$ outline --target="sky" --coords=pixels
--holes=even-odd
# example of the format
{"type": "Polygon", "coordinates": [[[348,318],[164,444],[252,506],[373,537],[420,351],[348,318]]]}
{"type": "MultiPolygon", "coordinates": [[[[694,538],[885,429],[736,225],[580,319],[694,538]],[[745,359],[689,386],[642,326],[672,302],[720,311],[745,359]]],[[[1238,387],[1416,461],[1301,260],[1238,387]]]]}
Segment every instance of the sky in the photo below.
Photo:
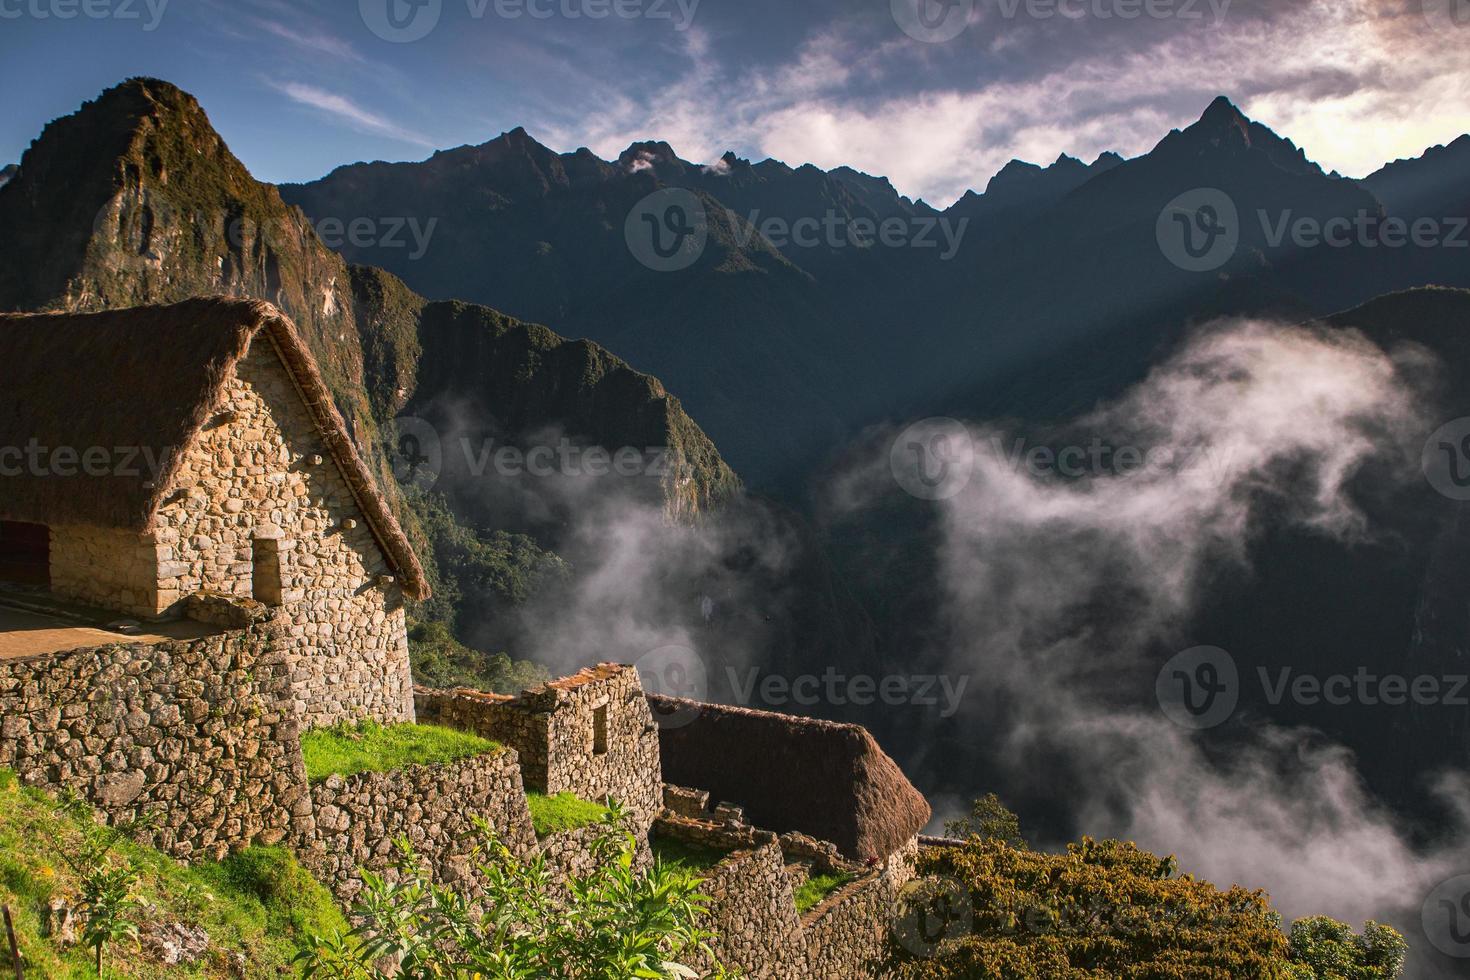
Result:
{"type": "Polygon", "coordinates": [[[1064,152],[1089,160],[1106,150],[1137,156],[1174,128],[1188,125],[1220,93],[1297,144],[1325,168],[1357,177],[1470,130],[1470,0],[612,0],[0,0],[0,164],[16,161],[44,125],[127,77],[145,74],[170,80],[197,96],[226,141],[257,177],[274,182],[310,180],[356,160],[422,160],[435,149],[483,142],[519,125],[556,151],[587,146],[608,159],[637,139],[666,139],[683,158],[706,163],[730,149],[742,157],[855,168],[890,178],[901,193],[943,206],[985,182],[1013,157],[1045,164],[1064,152]]]}

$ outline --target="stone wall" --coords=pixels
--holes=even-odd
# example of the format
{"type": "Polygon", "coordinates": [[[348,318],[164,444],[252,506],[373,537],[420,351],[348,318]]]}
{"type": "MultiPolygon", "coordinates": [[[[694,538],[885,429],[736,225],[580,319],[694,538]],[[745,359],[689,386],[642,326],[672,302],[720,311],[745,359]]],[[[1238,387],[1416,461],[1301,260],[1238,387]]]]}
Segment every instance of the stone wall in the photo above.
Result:
{"type": "Polygon", "coordinates": [[[773,839],[753,849],[734,853],[711,871],[700,890],[711,899],[708,926],[718,937],[711,945],[716,956],[726,968],[737,969],[749,980],[786,980],[798,977],[805,950],[793,894],[779,846],[773,839]]]}
{"type": "Polygon", "coordinates": [[[664,813],[654,826],[655,837],[668,837],[722,850],[738,848],[709,872],[702,890],[711,900],[708,927],[719,936],[710,946],[724,966],[738,969],[751,980],[847,980],[878,976],[878,965],[884,951],[899,890],[912,877],[917,845],[912,844],[873,869],[863,869],[843,860],[831,844],[800,835],[778,835],[747,826],[733,827],[664,813]],[[860,875],[798,918],[793,893],[811,872],[846,871],[860,875]]]}
{"type": "Polygon", "coordinates": [[[50,528],[50,588],[56,595],[138,618],[153,618],[157,615],[158,592],[156,547],[142,535],[121,530],[69,525],[50,528]]]}
{"type": "MultiPolygon", "coordinates": [[[[585,876],[595,869],[597,858],[592,849],[592,845],[596,838],[606,832],[606,828],[598,825],[557,832],[540,839],[539,847],[546,860],[548,866],[558,878],[564,881],[569,878],[585,876]]],[[[652,852],[646,836],[641,834],[636,837],[637,848],[633,865],[640,869],[648,869],[652,863],[652,852]]]]}
{"type": "Polygon", "coordinates": [[[403,836],[412,844],[429,872],[440,882],[476,896],[480,891],[474,870],[473,852],[482,843],[473,818],[486,819],[517,856],[529,857],[537,846],[515,751],[506,749],[437,766],[414,765],[393,771],[330,777],[310,787],[315,813],[317,853],[307,858],[345,903],[361,889],[360,867],[380,873],[392,869],[400,858],[392,841],[403,836]]]}
{"type": "Polygon", "coordinates": [[[912,878],[917,851],[916,844],[889,858],[882,867],[836,891],[804,916],[801,922],[806,954],[802,974],[808,980],[848,980],[855,977],[876,977],[893,923],[894,911],[900,890],[912,878]]]}
{"type": "Polygon", "coordinates": [[[509,698],[472,692],[419,690],[415,698],[420,719],[468,731],[514,746],[520,755],[526,787],[553,795],[565,791],[599,804],[611,797],[635,813],[637,830],[645,833],[663,805],[658,736],[635,668],[604,664],[509,698]]]}
{"type": "Polygon", "coordinates": [[[11,768],[29,785],[76,791],[114,821],[130,819],[149,809],[161,810],[162,819],[152,830],[153,842],[168,853],[186,858],[199,853],[219,854],[229,847],[305,839],[314,829],[291,694],[287,647],[276,626],[223,633],[192,641],[111,645],[22,660],[0,660],[0,766],[11,768]]]}
{"type": "Polygon", "coordinates": [[[158,579],[155,614],[173,613],[186,597],[201,591],[261,599],[281,606],[290,637],[293,674],[303,725],[310,727],[365,716],[387,723],[413,719],[413,710],[402,587],[385,579],[392,572],[349,486],[325,448],[293,382],[265,335],[260,335],[228,384],[216,414],[186,453],[151,534],[158,579]],[[256,582],[257,569],[271,582],[256,582]]]}

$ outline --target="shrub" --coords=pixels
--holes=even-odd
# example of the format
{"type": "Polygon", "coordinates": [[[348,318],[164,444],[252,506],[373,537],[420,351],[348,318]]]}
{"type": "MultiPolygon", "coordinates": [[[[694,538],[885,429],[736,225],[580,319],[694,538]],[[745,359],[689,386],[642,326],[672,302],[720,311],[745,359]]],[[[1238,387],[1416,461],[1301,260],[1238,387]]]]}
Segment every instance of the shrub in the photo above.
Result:
{"type": "Polygon", "coordinates": [[[334,980],[385,980],[390,975],[411,980],[477,976],[499,980],[623,980],[636,977],[673,980],[700,976],[690,965],[697,956],[708,956],[708,934],[698,926],[707,906],[693,879],[657,864],[645,875],[635,870],[636,838],[622,829],[623,812],[612,810],[604,831],[592,844],[592,869],[561,886],[540,855],[525,863],[513,855],[482,820],[479,825],[483,839],[478,870],[485,895],[476,903],[434,882],[405,841],[398,844],[403,857],[395,880],[363,871],[364,886],[352,909],[361,924],[349,932],[316,937],[312,948],[300,957],[306,976],[334,980]],[[397,964],[392,975],[379,968],[385,961],[397,964]]]}

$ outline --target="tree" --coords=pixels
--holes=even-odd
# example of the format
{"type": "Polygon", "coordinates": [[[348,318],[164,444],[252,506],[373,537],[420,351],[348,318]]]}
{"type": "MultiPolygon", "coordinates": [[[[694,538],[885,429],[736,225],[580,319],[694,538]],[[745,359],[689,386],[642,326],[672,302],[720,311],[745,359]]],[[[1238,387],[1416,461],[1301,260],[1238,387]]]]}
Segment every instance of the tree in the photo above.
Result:
{"type": "Polygon", "coordinates": [[[1365,923],[1362,935],[1355,935],[1349,925],[1323,916],[1298,919],[1292,926],[1289,938],[1290,959],[1296,970],[1292,980],[1394,980],[1401,975],[1407,951],[1407,942],[1394,928],[1371,921],[1365,923]]]}
{"type": "MultiPolygon", "coordinates": [[[[363,871],[364,888],[354,901],[353,918],[361,923],[345,935],[313,938],[312,948],[300,957],[306,977],[327,980],[423,980],[477,976],[489,980],[529,980],[554,976],[563,980],[683,980],[702,976],[689,964],[698,958],[713,959],[706,942],[712,937],[698,926],[707,909],[696,877],[658,862],[645,873],[635,867],[635,837],[621,829],[624,813],[614,808],[605,815],[604,830],[592,844],[592,870],[560,885],[540,855],[526,862],[515,857],[483,820],[478,825],[483,838],[478,869],[484,895],[475,901],[435,883],[405,842],[398,842],[402,854],[397,881],[363,871]]],[[[724,977],[718,967],[710,976],[724,977]]]]}
{"type": "Polygon", "coordinates": [[[984,840],[997,840],[1017,849],[1025,849],[1029,846],[1022,834],[1018,817],[1004,805],[996,794],[990,793],[974,801],[970,816],[957,820],[944,822],[945,832],[948,836],[962,838],[977,836],[984,840]]]}
{"type": "Polygon", "coordinates": [[[1085,840],[1056,855],[1015,848],[1001,840],[972,836],[962,846],[928,849],[919,858],[923,885],[910,889],[899,905],[899,923],[922,921],[925,927],[895,934],[889,966],[898,980],[983,977],[989,980],[1145,980],[1286,980],[1293,977],[1279,918],[1262,892],[1235,887],[1224,891],[1188,875],[1176,875],[1173,858],[1160,858],[1127,842],[1085,840]],[[945,902],[934,906],[936,882],[945,902]]]}

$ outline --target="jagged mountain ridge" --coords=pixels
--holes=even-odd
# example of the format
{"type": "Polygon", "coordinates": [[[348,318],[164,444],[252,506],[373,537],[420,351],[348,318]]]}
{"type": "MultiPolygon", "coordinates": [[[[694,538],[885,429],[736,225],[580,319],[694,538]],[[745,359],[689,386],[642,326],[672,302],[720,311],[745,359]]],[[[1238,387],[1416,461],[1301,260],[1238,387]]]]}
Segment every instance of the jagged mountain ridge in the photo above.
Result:
{"type": "MultiPolygon", "coordinates": [[[[395,416],[416,409],[421,377],[445,382],[433,395],[453,403],[473,403],[496,419],[496,434],[513,443],[553,430],[578,445],[662,447],[677,464],[659,478],[625,481],[671,517],[693,518],[733,495],[740,482],[713,444],[664,386],[593,343],[566,340],[549,330],[481,307],[455,304],[455,329],[444,329],[445,312],[378,270],[353,268],[323,244],[306,215],[284,203],[272,186],[255,181],[225,145],[194,98],[166,82],[134,78],[49,125],[27,152],[15,178],[0,188],[0,310],[95,310],[219,293],[272,300],[296,320],[321,366],[333,395],[404,525],[431,566],[435,546],[397,488],[395,416]]],[[[468,536],[511,528],[537,536],[518,545],[536,561],[557,561],[551,553],[558,527],[522,508],[494,526],[478,525],[468,536]]],[[[470,500],[488,490],[481,484],[461,495],[470,500]]],[[[457,500],[458,519],[473,512],[457,500]]],[[[474,610],[460,610],[467,622],[478,618],[474,610]]]]}
{"type": "MultiPolygon", "coordinates": [[[[425,347],[415,335],[424,300],[400,288],[391,307],[370,291],[371,273],[353,273],[344,261],[321,242],[307,217],[283,202],[274,187],[255,181],[223,143],[195,98],[165,82],[137,78],[107,91],[78,111],[51,124],[26,154],[24,171],[0,197],[0,305],[8,309],[90,309],[173,301],[208,292],[252,296],[274,301],[299,322],[365,452],[379,456],[377,430],[385,428],[410,397],[425,347]]],[[[644,439],[687,455],[698,490],[672,509],[698,510],[730,491],[737,481],[714,447],[657,380],[643,375],[594,345],[577,342],[566,348],[580,353],[551,378],[547,359],[520,364],[520,376],[564,398],[542,397],[534,406],[513,404],[509,386],[499,393],[498,407],[529,427],[560,423],[577,439],[591,433],[590,419],[575,404],[610,384],[622,384],[622,398],[599,421],[600,434],[619,445],[644,439]],[[623,434],[616,408],[636,415],[623,434]],[[663,432],[648,421],[662,419],[663,432]]],[[[504,335],[535,335],[537,348],[550,353],[569,343],[550,331],[484,310],[478,314],[496,322],[504,335]]],[[[464,353],[439,346],[430,355],[459,361],[464,353]]]]}
{"type": "Polygon", "coordinates": [[[1214,314],[1287,310],[1321,316],[1386,292],[1427,283],[1470,286],[1470,272],[1448,250],[1298,246],[1282,227],[1366,214],[1370,224],[1394,213],[1367,182],[1327,174],[1294,143],[1248,117],[1222,96],[1193,125],[1167,134],[1149,153],[1129,160],[1107,153],[1090,165],[1065,155],[1046,169],[1014,161],[980,194],[969,194],[942,212],[903,197],[886,180],[854,171],[747,161],[729,152],[710,165],[685,161],[664,141],[636,142],[611,162],[585,150],[556,154],[519,128],[482,145],[441,152],[420,163],[349,165],[314,183],[282,187],[283,195],[314,215],[398,213],[439,217],[443,231],[428,254],[414,263],[372,248],[344,252],[355,260],[384,264],[427,295],[481,300],[590,337],[652,368],[686,399],[730,458],[759,486],[798,491],[834,441],[880,419],[943,411],[1060,412],[1094,400],[1135,377],[1190,319],[1214,314]],[[632,259],[623,240],[623,220],[639,197],[661,187],[685,188],[714,210],[725,209],[718,240],[696,266],[678,273],[650,273],[632,259]],[[1158,216],[1174,197],[1202,187],[1225,191],[1238,209],[1238,245],[1217,270],[1178,268],[1160,248],[1158,216]],[[857,247],[822,232],[811,245],[757,234],[772,217],[787,229],[799,218],[829,220],[838,228],[898,218],[916,239],[927,222],[933,247],[857,247]],[[1059,393],[1057,385],[1017,384],[1058,359],[1090,362],[1094,380],[1059,393]],[[947,255],[933,224],[955,233],[956,248],[947,255]],[[998,405],[997,391],[1020,401],[998,405]]]}

